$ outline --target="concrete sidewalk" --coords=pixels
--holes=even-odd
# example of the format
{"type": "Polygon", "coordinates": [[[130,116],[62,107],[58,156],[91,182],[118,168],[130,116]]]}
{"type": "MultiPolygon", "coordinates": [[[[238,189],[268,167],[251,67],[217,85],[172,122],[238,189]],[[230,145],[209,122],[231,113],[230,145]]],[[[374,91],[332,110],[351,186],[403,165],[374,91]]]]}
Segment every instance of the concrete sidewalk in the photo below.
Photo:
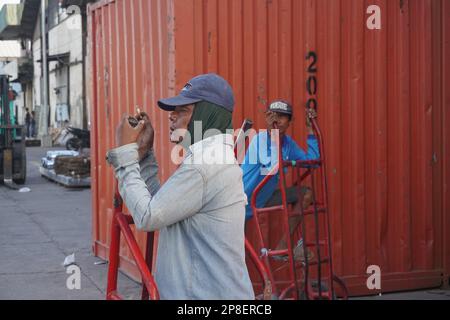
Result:
{"type": "MultiPolygon", "coordinates": [[[[91,243],[91,189],[70,190],[42,178],[39,173],[40,160],[48,149],[40,148],[28,148],[28,177],[26,186],[32,190],[28,193],[22,193],[0,186],[0,299],[105,299],[107,264],[98,265],[94,263],[103,261],[92,256],[91,243]],[[76,263],[80,268],[82,273],[80,290],[68,290],[65,284],[69,276],[62,264],[65,257],[75,252],[76,263]]],[[[450,291],[436,289],[412,292],[385,294],[381,296],[362,297],[357,299],[430,299],[450,300],[450,291]]],[[[121,273],[119,279],[119,292],[128,299],[139,299],[141,286],[121,273]]]]}
{"type": "MultiPolygon", "coordinates": [[[[105,299],[107,264],[98,265],[93,264],[102,260],[93,257],[91,247],[91,189],[70,190],[42,178],[39,173],[40,160],[49,149],[41,148],[27,148],[28,163],[27,182],[25,186],[32,190],[28,193],[23,193],[0,186],[0,299],[105,299]],[[65,284],[69,276],[62,264],[65,257],[75,252],[76,264],[81,268],[81,290],[68,290],[65,284]]],[[[123,275],[119,276],[120,291],[129,299],[136,299],[140,297],[140,285],[123,275]]]]}

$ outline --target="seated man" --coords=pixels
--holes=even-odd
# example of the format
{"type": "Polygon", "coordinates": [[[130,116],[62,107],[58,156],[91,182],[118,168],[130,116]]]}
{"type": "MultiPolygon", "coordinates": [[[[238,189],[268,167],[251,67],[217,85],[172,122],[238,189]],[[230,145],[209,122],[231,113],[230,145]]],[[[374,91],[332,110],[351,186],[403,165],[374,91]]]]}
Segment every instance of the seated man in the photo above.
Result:
{"type": "MultiPolygon", "coordinates": [[[[250,144],[243,163],[241,167],[243,171],[244,190],[248,198],[248,203],[246,207],[246,219],[250,219],[253,214],[251,204],[251,198],[254,190],[269,172],[278,162],[278,156],[271,156],[271,150],[276,152],[276,146],[272,146],[271,139],[271,132],[275,129],[279,129],[279,137],[282,142],[282,151],[284,160],[297,160],[301,161],[310,160],[315,160],[320,157],[318,143],[309,121],[307,121],[308,131],[309,136],[307,140],[308,148],[307,152],[301,149],[293,139],[286,134],[291,122],[293,114],[292,106],[284,101],[274,101],[269,107],[266,113],[266,120],[268,128],[268,132],[263,132],[254,137],[250,144]]],[[[281,191],[277,189],[279,181],[279,175],[277,172],[261,190],[256,200],[257,208],[281,205],[281,191]]],[[[302,205],[304,210],[312,203],[312,191],[306,187],[301,187],[301,191],[303,202],[299,203],[299,196],[296,186],[286,189],[287,202],[297,206],[302,205]]],[[[303,260],[304,256],[302,239],[301,238],[294,249],[294,255],[296,260],[303,260]]],[[[291,236],[301,220],[301,216],[290,218],[289,224],[291,236]]],[[[284,239],[282,239],[275,250],[286,249],[286,244],[284,239]]],[[[273,258],[287,260],[287,256],[275,257],[273,258]]],[[[312,252],[308,252],[308,259],[312,259],[312,252]]]]}

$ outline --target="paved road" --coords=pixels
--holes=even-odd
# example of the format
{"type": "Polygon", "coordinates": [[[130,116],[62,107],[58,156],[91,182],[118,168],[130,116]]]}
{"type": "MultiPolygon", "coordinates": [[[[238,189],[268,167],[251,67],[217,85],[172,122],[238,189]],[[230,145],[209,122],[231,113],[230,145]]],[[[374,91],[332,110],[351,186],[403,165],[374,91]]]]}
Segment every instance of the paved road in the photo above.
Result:
{"type": "MultiPolygon", "coordinates": [[[[28,177],[26,186],[32,190],[28,193],[22,193],[0,186],[0,299],[104,299],[105,293],[107,270],[107,265],[94,265],[101,260],[92,256],[91,243],[91,194],[90,189],[70,190],[55,184],[41,177],[38,170],[41,159],[48,149],[40,148],[27,148],[28,164],[28,177]],[[66,286],[66,281],[69,276],[62,264],[65,257],[75,252],[76,262],[82,273],[80,290],[69,290],[66,286]]],[[[139,297],[139,285],[122,274],[119,279],[120,288],[127,298],[134,299],[139,297]]]]}

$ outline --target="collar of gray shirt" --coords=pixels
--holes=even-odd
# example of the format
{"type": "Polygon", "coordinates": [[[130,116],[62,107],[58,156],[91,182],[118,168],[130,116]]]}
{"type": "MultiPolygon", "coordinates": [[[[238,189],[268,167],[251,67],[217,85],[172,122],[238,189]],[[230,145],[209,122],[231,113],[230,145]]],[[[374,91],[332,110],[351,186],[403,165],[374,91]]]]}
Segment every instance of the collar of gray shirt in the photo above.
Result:
{"type": "Polygon", "coordinates": [[[236,160],[233,152],[234,142],[233,135],[229,134],[218,134],[220,135],[215,135],[202,140],[190,146],[185,158],[183,162],[185,164],[236,164],[236,160]],[[217,147],[221,145],[224,147],[217,147]]]}

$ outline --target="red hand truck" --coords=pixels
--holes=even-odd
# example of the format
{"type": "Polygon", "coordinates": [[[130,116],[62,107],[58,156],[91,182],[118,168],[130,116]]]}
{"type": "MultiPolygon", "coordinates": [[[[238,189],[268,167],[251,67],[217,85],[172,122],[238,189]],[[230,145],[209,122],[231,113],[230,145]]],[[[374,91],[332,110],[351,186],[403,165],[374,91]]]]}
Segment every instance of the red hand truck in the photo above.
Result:
{"type": "MultiPolygon", "coordinates": [[[[312,124],[319,142],[321,159],[315,161],[291,162],[282,160],[281,144],[279,144],[278,165],[274,167],[272,171],[257,187],[254,192],[251,200],[258,237],[261,255],[258,255],[253,245],[246,238],[245,245],[247,254],[255,266],[263,282],[263,291],[261,298],[266,300],[275,298],[284,299],[299,299],[302,295],[309,299],[331,299],[335,298],[333,283],[334,281],[343,289],[343,298],[347,298],[347,290],[343,281],[333,274],[331,259],[331,246],[329,232],[329,224],[327,206],[324,154],[321,132],[314,118],[312,124]],[[256,195],[278,169],[280,162],[283,168],[293,168],[300,178],[300,182],[304,182],[310,176],[313,193],[316,187],[315,185],[314,172],[319,171],[323,197],[322,202],[314,201],[313,208],[304,211],[296,212],[291,212],[286,197],[286,177],[284,170],[280,170],[280,188],[282,196],[282,205],[269,208],[256,209],[256,195]],[[299,263],[294,261],[292,240],[290,236],[288,218],[296,215],[313,216],[315,223],[315,241],[305,241],[304,250],[304,256],[307,257],[306,247],[314,247],[318,260],[310,262],[306,259],[305,263],[300,265],[304,271],[303,279],[298,279],[298,271],[299,263]],[[284,250],[269,250],[265,245],[258,217],[260,213],[281,212],[283,222],[284,234],[288,248],[284,250]],[[289,268],[290,281],[288,285],[283,288],[278,288],[269,257],[281,254],[288,254],[288,260],[281,268],[289,268]],[[323,239],[319,239],[319,214],[325,215],[325,235],[323,239]],[[317,265],[316,280],[311,279],[309,267],[317,265]],[[325,269],[326,278],[322,277],[322,267],[325,263],[325,269]],[[302,168],[305,172],[301,174],[302,168]]],[[[107,293],[107,300],[118,300],[122,299],[117,289],[119,262],[120,240],[122,233],[142,278],[143,286],[141,299],[145,300],[150,299],[155,300],[159,299],[158,289],[151,273],[153,257],[154,232],[147,234],[146,252],[144,257],[131,230],[130,225],[134,224],[132,217],[123,213],[123,201],[120,195],[116,184],[113,219],[111,226],[111,243],[110,248],[107,293]]],[[[236,146],[241,139],[245,139],[244,134],[253,124],[247,119],[241,128],[236,140],[236,146]]],[[[303,239],[307,239],[304,219],[301,225],[301,232],[297,229],[297,234],[301,233],[303,239]]],[[[242,157],[242,153],[236,153],[238,159],[242,157]]]]}
{"type": "Polygon", "coordinates": [[[109,255],[109,264],[106,300],[123,300],[117,291],[119,262],[120,244],[121,234],[123,233],[125,241],[130,250],[132,256],[141,275],[143,284],[141,300],[159,300],[159,295],[157,287],[151,272],[152,268],[153,256],[154,232],[147,233],[146,250],[144,257],[132,232],[130,225],[134,224],[133,218],[129,215],[123,213],[123,201],[118,191],[118,186],[116,182],[114,201],[114,211],[111,226],[111,241],[109,255]]]}
{"type": "Polygon", "coordinates": [[[246,239],[246,250],[250,259],[255,265],[257,270],[263,281],[263,294],[256,297],[264,299],[333,299],[337,298],[334,285],[338,285],[341,294],[340,298],[347,299],[348,292],[344,282],[333,273],[328,209],[327,186],[325,162],[325,155],[322,136],[320,129],[315,118],[315,113],[310,113],[310,120],[319,144],[320,159],[312,161],[284,161],[282,157],[282,143],[278,142],[278,163],[256,188],[252,194],[251,203],[253,214],[253,220],[256,231],[257,244],[254,246],[246,239]],[[286,249],[276,250],[270,249],[262,231],[260,218],[262,214],[275,215],[282,221],[282,235],[287,245],[286,249]],[[290,168],[292,172],[293,180],[297,182],[298,202],[303,203],[303,197],[300,191],[300,186],[309,183],[312,191],[313,204],[304,211],[301,205],[294,210],[294,206],[288,204],[286,192],[287,186],[287,175],[284,171],[290,168]],[[281,205],[265,208],[256,208],[256,199],[260,191],[277,172],[279,173],[279,185],[282,201],[281,205]],[[310,248],[315,255],[315,259],[310,261],[307,257],[302,261],[296,261],[294,255],[294,238],[303,240],[303,256],[308,257],[308,252],[310,248]],[[292,237],[288,218],[301,216],[301,221],[297,226],[292,237]],[[288,269],[288,281],[277,279],[276,273],[288,269]],[[270,259],[276,256],[287,256],[286,261],[277,262],[270,259]],[[308,229],[306,220],[312,218],[308,229]],[[313,235],[308,234],[311,228],[313,235]]]}

